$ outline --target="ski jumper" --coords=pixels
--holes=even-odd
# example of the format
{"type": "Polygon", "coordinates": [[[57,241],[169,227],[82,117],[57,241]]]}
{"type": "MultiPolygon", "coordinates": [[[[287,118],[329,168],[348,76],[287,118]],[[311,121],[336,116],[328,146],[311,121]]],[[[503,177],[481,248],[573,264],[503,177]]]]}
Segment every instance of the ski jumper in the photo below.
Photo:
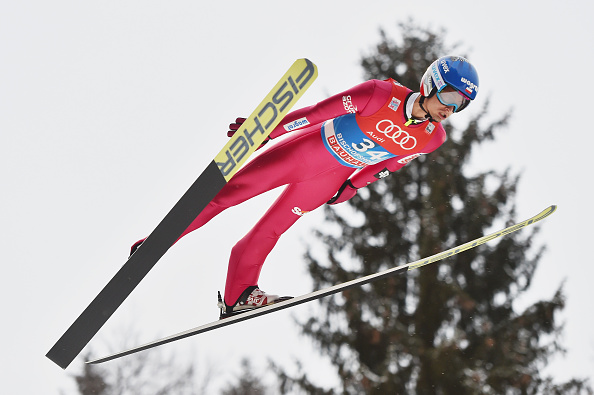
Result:
{"type": "Polygon", "coordinates": [[[283,233],[289,229],[302,215],[319,207],[331,199],[345,182],[355,173],[350,182],[356,188],[363,187],[399,169],[414,158],[433,151],[445,141],[445,132],[441,124],[428,121],[415,121],[410,118],[414,99],[419,95],[391,80],[371,80],[309,107],[290,112],[271,133],[271,139],[291,131],[287,139],[271,146],[243,167],[227,184],[186,230],[181,237],[201,227],[222,211],[279,186],[287,186],[260,220],[231,250],[225,290],[225,302],[232,306],[247,287],[256,285],[265,259],[283,233]]]}

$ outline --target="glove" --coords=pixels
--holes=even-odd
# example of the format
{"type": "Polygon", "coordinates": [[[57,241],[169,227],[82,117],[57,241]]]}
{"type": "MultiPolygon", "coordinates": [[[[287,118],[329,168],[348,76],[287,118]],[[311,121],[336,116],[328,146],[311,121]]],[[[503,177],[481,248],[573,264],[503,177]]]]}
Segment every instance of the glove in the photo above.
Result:
{"type": "Polygon", "coordinates": [[[229,126],[229,130],[227,133],[228,137],[232,137],[239,129],[244,122],[245,122],[246,118],[238,117],[237,119],[236,117],[235,123],[231,123],[229,126]]]}
{"type": "Polygon", "coordinates": [[[357,188],[352,184],[350,179],[344,182],[334,197],[327,202],[327,204],[332,205],[338,204],[346,201],[354,197],[357,193],[357,188]]]}
{"type": "MultiPolygon", "coordinates": [[[[239,118],[236,118],[235,123],[231,123],[229,126],[229,130],[227,133],[228,137],[232,137],[240,128],[242,125],[246,120],[246,118],[241,117],[237,117],[239,118]]],[[[267,142],[271,140],[272,139],[268,136],[262,143],[258,148],[259,149],[263,147],[267,142]]]]}

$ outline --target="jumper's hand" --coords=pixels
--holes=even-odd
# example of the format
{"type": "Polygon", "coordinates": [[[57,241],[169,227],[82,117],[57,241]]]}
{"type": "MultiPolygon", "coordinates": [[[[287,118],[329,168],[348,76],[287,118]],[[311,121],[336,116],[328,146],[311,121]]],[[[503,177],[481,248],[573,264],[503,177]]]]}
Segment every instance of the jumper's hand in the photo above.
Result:
{"type": "Polygon", "coordinates": [[[245,122],[246,118],[238,117],[237,119],[236,117],[235,123],[231,123],[229,126],[229,130],[227,133],[228,137],[232,137],[239,129],[244,122],[245,122]]]}
{"type": "MultiPolygon", "coordinates": [[[[241,117],[237,117],[239,118],[236,118],[235,123],[231,123],[229,126],[229,130],[227,133],[228,137],[232,137],[241,127],[244,122],[245,122],[246,118],[241,117]]],[[[267,137],[258,148],[259,149],[263,147],[267,142],[271,140],[271,138],[267,137]]]]}

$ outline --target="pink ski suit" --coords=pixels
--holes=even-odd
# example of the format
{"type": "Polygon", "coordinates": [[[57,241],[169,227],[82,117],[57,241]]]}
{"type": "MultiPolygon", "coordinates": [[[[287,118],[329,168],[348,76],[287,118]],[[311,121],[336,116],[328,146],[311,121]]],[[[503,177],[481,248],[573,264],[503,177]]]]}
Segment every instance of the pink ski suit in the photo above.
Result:
{"type": "Polygon", "coordinates": [[[291,135],[285,140],[268,148],[241,169],[184,232],[183,236],[201,227],[222,211],[279,186],[286,185],[285,189],[261,219],[232,249],[228,269],[225,292],[225,302],[232,306],[247,287],[256,285],[265,259],[281,235],[291,227],[302,215],[323,205],[339,192],[332,203],[340,203],[355,195],[356,189],[382,178],[399,169],[414,158],[433,151],[445,141],[445,132],[441,124],[424,120],[411,121],[412,105],[418,94],[402,86],[393,80],[371,80],[311,106],[294,111],[287,115],[269,136],[273,139],[290,131],[291,135]]]}

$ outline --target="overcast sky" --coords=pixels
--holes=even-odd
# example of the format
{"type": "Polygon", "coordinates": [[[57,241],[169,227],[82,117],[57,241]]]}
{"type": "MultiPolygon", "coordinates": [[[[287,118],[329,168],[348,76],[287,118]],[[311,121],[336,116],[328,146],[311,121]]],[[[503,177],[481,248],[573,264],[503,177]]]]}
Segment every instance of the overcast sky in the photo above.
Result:
{"type": "MultiPolygon", "coordinates": [[[[0,208],[3,280],[0,295],[1,380],[5,393],[74,394],[73,381],[69,375],[81,370],[78,360],[65,372],[43,356],[124,263],[130,244],[151,231],[226,142],[226,126],[237,116],[248,115],[296,58],[306,57],[318,64],[319,78],[296,106],[308,105],[364,81],[359,61],[379,40],[380,27],[397,41],[398,23],[412,18],[423,27],[447,29],[446,44],[458,43],[479,71],[482,88],[477,101],[490,99],[493,118],[513,109],[511,126],[478,151],[470,171],[511,169],[522,176],[517,196],[518,220],[528,218],[553,203],[559,206],[556,214],[543,221],[536,241],[547,248],[530,291],[522,299],[519,308],[543,298],[551,298],[563,281],[568,303],[562,315],[567,356],[554,359],[548,370],[558,380],[589,377],[594,370],[594,348],[592,308],[591,207],[592,166],[588,150],[594,139],[589,123],[594,29],[591,22],[592,1],[496,1],[490,7],[479,1],[423,2],[369,1],[364,8],[359,1],[244,1],[206,2],[190,1],[147,1],[99,2],[23,0],[4,3],[0,15],[0,156],[3,188],[0,208]]],[[[118,351],[125,334],[138,333],[131,346],[216,320],[216,291],[223,289],[229,251],[263,213],[277,191],[229,211],[179,243],[157,265],[89,345],[95,352],[118,351]]],[[[228,383],[242,356],[250,356],[261,367],[269,356],[290,368],[292,358],[307,359],[306,369],[322,384],[331,385],[327,362],[317,356],[310,342],[299,336],[292,317],[304,317],[314,309],[314,303],[167,345],[165,352],[195,360],[199,367],[214,366],[212,389],[228,383]]],[[[306,216],[281,239],[265,265],[260,284],[268,292],[297,295],[312,291],[301,256],[312,232],[322,221],[321,211],[306,216]]]]}

